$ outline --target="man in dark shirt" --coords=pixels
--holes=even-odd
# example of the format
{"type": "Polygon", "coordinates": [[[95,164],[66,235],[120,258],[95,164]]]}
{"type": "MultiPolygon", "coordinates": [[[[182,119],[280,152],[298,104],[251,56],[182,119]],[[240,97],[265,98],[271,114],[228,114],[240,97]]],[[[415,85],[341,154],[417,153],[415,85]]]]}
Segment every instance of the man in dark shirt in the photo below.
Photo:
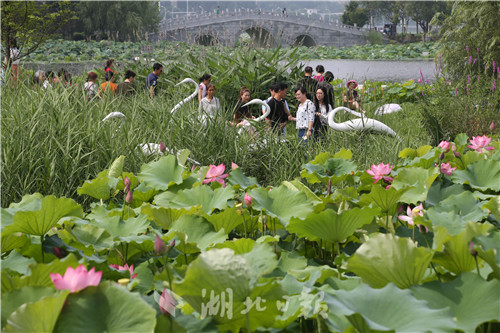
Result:
{"type": "Polygon", "coordinates": [[[304,69],[304,77],[300,79],[298,83],[298,87],[302,86],[306,88],[306,92],[307,98],[311,100],[315,99],[316,90],[317,90],[318,81],[313,79],[312,76],[313,70],[311,66],[306,66],[304,69]]]}
{"type": "Polygon", "coordinates": [[[286,83],[279,82],[275,83],[271,86],[271,92],[272,96],[267,102],[271,110],[271,111],[266,120],[271,127],[275,130],[283,131],[284,126],[285,128],[287,120],[293,120],[289,111],[286,105],[285,99],[288,87],[286,83]]]}
{"type": "Polygon", "coordinates": [[[134,82],[136,75],[136,73],[130,70],[127,70],[125,74],[125,81],[119,84],[118,84],[116,93],[118,94],[116,95],[129,96],[134,95],[136,92],[136,88],[134,82]]]}
{"type": "Polygon", "coordinates": [[[149,92],[151,98],[154,98],[156,95],[157,78],[160,76],[163,71],[163,67],[160,63],[155,63],[153,66],[153,73],[149,74],[147,78],[145,87],[149,92]]]}

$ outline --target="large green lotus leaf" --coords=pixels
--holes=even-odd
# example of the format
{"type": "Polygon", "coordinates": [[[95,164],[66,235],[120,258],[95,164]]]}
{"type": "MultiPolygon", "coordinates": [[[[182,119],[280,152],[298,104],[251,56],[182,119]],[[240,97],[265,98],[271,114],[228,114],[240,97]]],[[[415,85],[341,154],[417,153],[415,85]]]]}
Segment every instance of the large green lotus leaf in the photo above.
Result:
{"type": "MultiPolygon", "coordinates": [[[[141,206],[141,213],[145,214],[151,219],[159,226],[165,229],[169,229],[172,223],[178,219],[181,216],[188,213],[188,211],[184,209],[174,209],[161,207],[149,204],[145,204],[141,206]]],[[[195,207],[194,212],[198,211],[195,207]]]]}
{"type": "MultiPolygon", "coordinates": [[[[200,216],[188,215],[183,215],[172,225],[167,235],[168,236],[177,234],[184,243],[194,243],[199,250],[204,250],[211,245],[224,242],[227,238],[227,234],[222,229],[216,232],[212,224],[211,224],[204,218],[200,216]]],[[[178,248],[182,250],[182,246],[178,248]]]]}
{"type": "Polygon", "coordinates": [[[240,238],[236,239],[228,240],[223,243],[215,244],[215,248],[220,249],[222,249],[227,248],[232,250],[237,254],[241,254],[246,253],[252,251],[253,248],[255,244],[255,240],[248,238],[240,238]]]}
{"type": "Polygon", "coordinates": [[[398,190],[405,188],[408,190],[401,196],[400,201],[407,203],[416,204],[421,201],[424,201],[433,182],[438,175],[438,172],[436,168],[426,169],[419,167],[411,167],[402,169],[394,179],[391,187],[393,187],[398,190]]]}
{"type": "Polygon", "coordinates": [[[278,265],[281,270],[285,273],[286,273],[292,270],[300,270],[305,269],[307,265],[307,261],[306,258],[294,252],[290,252],[284,251],[281,254],[278,265]]]}
{"type": "Polygon", "coordinates": [[[452,173],[451,177],[454,182],[462,184],[469,184],[473,188],[485,191],[489,189],[496,191],[500,191],[500,170],[500,162],[492,159],[483,159],[468,165],[466,170],[457,170],[452,173]]]}
{"type": "Polygon", "coordinates": [[[362,226],[371,223],[374,217],[380,210],[366,207],[361,209],[356,207],[352,209],[344,211],[340,214],[330,209],[328,209],[318,214],[314,213],[307,216],[304,220],[292,219],[287,228],[288,231],[296,234],[300,237],[307,237],[311,239],[321,239],[331,243],[342,242],[362,226]]]}
{"type": "Polygon", "coordinates": [[[432,150],[424,153],[426,154],[421,155],[429,146],[422,146],[417,150],[417,154],[418,156],[409,162],[407,166],[420,167],[427,169],[433,168],[436,158],[439,156],[440,152],[438,149],[432,150]],[[419,152],[419,151],[422,147],[423,148],[425,149],[419,152]]]}
{"type": "Polygon", "coordinates": [[[480,246],[481,247],[475,247],[479,257],[488,263],[493,270],[488,277],[488,279],[495,278],[500,280],[500,232],[491,232],[489,235],[476,237],[475,239],[480,246]]]}
{"type": "Polygon", "coordinates": [[[134,274],[138,274],[132,281],[132,287],[134,291],[138,291],[142,294],[148,294],[153,288],[154,276],[151,270],[150,264],[147,260],[142,263],[134,268],[134,274]]]}
{"type": "Polygon", "coordinates": [[[142,214],[135,218],[128,218],[127,220],[123,220],[118,216],[104,218],[94,225],[106,230],[110,234],[113,239],[121,237],[125,237],[142,233],[146,231],[150,224],[148,220],[146,215],[142,214]]]}
{"type": "MultiPolygon", "coordinates": [[[[33,194],[22,196],[22,200],[18,203],[11,203],[8,208],[0,208],[1,216],[1,229],[3,233],[4,227],[11,225],[13,222],[13,217],[17,211],[36,211],[41,209],[41,201],[43,197],[40,193],[33,194]]],[[[3,252],[3,245],[2,250],[3,252]]]]}
{"type": "Polygon", "coordinates": [[[255,286],[259,277],[272,272],[276,268],[278,264],[278,259],[277,261],[276,256],[270,244],[265,243],[257,243],[252,249],[251,251],[241,255],[250,263],[251,273],[252,275],[249,283],[251,289],[255,286]]]}
{"type": "Polygon", "coordinates": [[[467,222],[464,231],[457,235],[451,235],[446,228],[440,226],[435,229],[435,235],[434,239],[437,251],[443,251],[434,253],[433,262],[443,266],[450,271],[456,274],[473,270],[475,267],[475,261],[469,250],[469,242],[475,237],[488,234],[487,233],[492,226],[488,224],[482,224],[471,222],[467,222]],[[442,247],[444,243],[444,250],[442,247]]]}
{"type": "Polygon", "coordinates": [[[108,175],[108,170],[103,170],[105,171],[100,172],[96,178],[91,180],[86,181],[82,186],[77,189],[77,193],[80,195],[87,195],[92,197],[96,199],[104,200],[108,200],[111,196],[114,186],[118,182],[118,178],[110,178],[108,175]]]}
{"type": "Polygon", "coordinates": [[[442,201],[453,195],[457,195],[462,193],[465,191],[463,185],[457,184],[453,184],[450,186],[443,187],[441,182],[434,182],[429,190],[427,197],[425,201],[426,203],[426,207],[431,207],[439,205],[442,201]]]}
{"type": "Polygon", "coordinates": [[[205,213],[210,214],[215,209],[224,210],[227,206],[227,201],[234,197],[234,190],[230,187],[213,189],[209,186],[205,186],[201,185],[191,189],[179,191],[177,194],[172,193],[168,191],[157,195],[154,200],[155,204],[168,208],[173,208],[178,209],[182,208],[187,209],[200,206],[205,213]]]}
{"type": "Polygon", "coordinates": [[[56,297],[45,297],[33,303],[27,303],[11,314],[7,321],[7,324],[4,330],[6,332],[53,332],[55,326],[62,308],[68,295],[69,291],[61,291],[56,297]]]}
{"type": "Polygon", "coordinates": [[[260,186],[256,178],[254,177],[248,177],[243,174],[241,170],[241,168],[235,168],[237,169],[231,171],[231,172],[227,178],[228,183],[232,185],[238,185],[244,190],[250,187],[255,186],[260,186]]]}
{"type": "Polygon", "coordinates": [[[27,236],[27,235],[22,234],[20,235],[16,233],[4,234],[2,231],[1,238],[1,250],[2,254],[10,251],[14,249],[23,247],[29,240],[27,236]]]}
{"type": "Polygon", "coordinates": [[[244,217],[241,212],[241,208],[239,211],[236,207],[232,207],[226,209],[218,214],[214,214],[206,216],[205,217],[214,227],[217,232],[223,229],[225,233],[229,233],[239,225],[244,222],[244,217]]]}
{"type": "Polygon", "coordinates": [[[158,192],[158,191],[152,188],[148,187],[145,183],[141,183],[137,187],[133,189],[133,201],[132,205],[134,205],[134,207],[139,205],[143,202],[147,202],[153,198],[158,192]]]}
{"type": "Polygon", "coordinates": [[[375,288],[383,288],[387,283],[391,282],[400,288],[406,288],[421,281],[427,268],[428,268],[432,258],[432,253],[430,249],[422,247],[418,247],[411,239],[398,237],[391,234],[377,234],[361,245],[352,257],[348,260],[348,269],[362,278],[364,282],[375,288]]]}
{"type": "Polygon", "coordinates": [[[5,228],[5,233],[16,232],[20,232],[33,235],[41,236],[46,234],[50,229],[56,225],[61,218],[68,216],[83,217],[83,212],[82,207],[73,200],[68,198],[57,198],[51,195],[49,196],[45,196],[41,201],[41,208],[36,211],[17,211],[13,218],[13,224],[5,228]]]}
{"type": "Polygon", "coordinates": [[[326,161],[324,165],[325,166],[325,170],[329,176],[333,176],[334,175],[339,177],[352,172],[356,172],[357,168],[357,165],[353,162],[340,158],[331,158],[326,161]]]}
{"type": "Polygon", "coordinates": [[[172,155],[163,156],[157,161],[151,162],[142,166],[138,177],[140,181],[145,183],[150,187],[159,190],[167,190],[172,184],[180,184],[183,180],[182,176],[184,169],[177,161],[176,157],[172,155]]]}
{"type": "Polygon", "coordinates": [[[76,226],[69,231],[76,239],[79,242],[85,246],[92,246],[95,251],[100,251],[106,249],[110,249],[113,245],[113,238],[107,230],[103,227],[99,227],[91,224],[76,226]]]}
{"type": "Polygon", "coordinates": [[[472,193],[467,191],[457,195],[453,195],[442,201],[439,205],[430,208],[427,212],[427,216],[431,221],[434,226],[441,226],[447,228],[449,233],[452,235],[456,235],[465,230],[466,221],[481,221],[488,216],[488,211],[482,208],[484,203],[476,200],[472,193]]]}
{"type": "Polygon", "coordinates": [[[126,156],[122,155],[120,156],[114,160],[108,171],[108,177],[119,178],[122,174],[124,163],[125,157],[126,156]]]}
{"type": "Polygon", "coordinates": [[[325,265],[321,266],[308,266],[304,269],[292,269],[287,273],[293,276],[302,281],[305,281],[306,285],[310,287],[314,286],[315,283],[323,283],[327,279],[331,277],[338,276],[339,274],[337,270],[325,265]]]}
{"type": "Polygon", "coordinates": [[[70,294],[62,311],[57,322],[54,332],[153,332],[156,322],[156,311],[137,293],[133,293],[111,281],[102,282],[98,287],[89,287],[84,290],[77,293],[70,294]]]}
{"type": "Polygon", "coordinates": [[[249,195],[253,197],[252,208],[259,210],[265,210],[266,214],[279,219],[286,228],[292,217],[304,218],[313,211],[313,206],[304,193],[290,190],[284,186],[280,186],[277,188],[273,188],[270,192],[268,189],[262,188],[253,189],[249,191],[249,195]]]}
{"type": "Polygon", "coordinates": [[[284,293],[276,280],[272,280],[265,283],[258,284],[253,288],[252,292],[247,298],[246,302],[233,303],[233,317],[230,321],[226,316],[218,325],[221,332],[229,330],[233,332],[239,332],[241,328],[247,327],[247,318],[245,313],[248,312],[248,322],[251,332],[255,332],[258,328],[263,327],[267,328],[273,325],[278,315],[282,313],[278,302],[285,302],[284,293]]]}
{"type": "Polygon", "coordinates": [[[37,262],[32,258],[28,258],[23,256],[16,251],[12,251],[10,254],[1,260],[1,264],[2,270],[7,269],[18,272],[22,275],[30,275],[30,270],[28,266],[37,262]]]}
{"type": "MultiPolygon", "coordinates": [[[[365,322],[360,324],[365,324],[372,330],[384,331],[407,332],[454,332],[452,316],[448,309],[432,309],[426,301],[416,299],[409,290],[404,290],[397,288],[394,284],[389,284],[381,289],[374,289],[365,284],[361,284],[356,288],[350,291],[340,290],[335,291],[334,296],[327,293],[324,294],[324,300],[328,306],[330,313],[334,313],[339,316],[346,316],[357,329],[360,325],[351,315],[359,314],[365,322]]],[[[342,329],[339,327],[331,327],[335,330],[342,329]]],[[[333,320],[330,324],[334,324],[333,320]]]]}
{"type": "Polygon", "coordinates": [[[500,320],[500,281],[494,280],[488,282],[484,280],[476,274],[472,273],[462,273],[457,278],[450,282],[442,283],[435,281],[418,286],[411,287],[412,293],[417,299],[424,300],[429,304],[430,308],[437,309],[450,309],[451,314],[455,325],[453,328],[466,332],[474,332],[477,326],[484,322],[500,320]]]}
{"type": "Polygon", "coordinates": [[[252,276],[251,265],[243,256],[237,255],[229,248],[223,249],[213,249],[203,253],[189,265],[184,280],[174,284],[174,291],[185,300],[204,317],[211,316],[217,324],[221,331],[231,330],[238,333],[240,327],[246,327],[246,318],[245,309],[249,309],[248,316],[252,332],[260,326],[271,326],[279,312],[276,307],[276,300],[282,300],[283,292],[275,280],[262,284],[258,284],[252,289],[248,286],[252,276]],[[253,302],[245,306],[247,298],[253,302]],[[259,299],[260,308],[255,303],[259,299]],[[266,310],[261,310],[263,306],[266,310]]]}
{"type": "Polygon", "coordinates": [[[299,181],[295,180],[293,181],[283,181],[282,184],[283,185],[289,189],[293,191],[299,191],[305,194],[309,201],[315,206],[318,204],[322,203],[322,200],[312,191],[306,186],[302,183],[299,181]]]}
{"type": "Polygon", "coordinates": [[[5,327],[8,317],[22,305],[26,303],[32,303],[36,302],[42,298],[42,297],[54,295],[57,291],[53,288],[49,287],[35,287],[27,286],[10,292],[6,292],[2,293],[1,298],[1,326],[5,327]]]}
{"type": "MultiPolygon", "coordinates": [[[[202,305],[206,306],[210,298],[211,291],[220,297],[223,291],[227,300],[228,296],[227,289],[232,290],[233,304],[236,302],[243,302],[251,293],[249,284],[252,274],[249,262],[241,256],[235,254],[233,250],[225,248],[223,249],[212,249],[206,252],[202,252],[194,261],[190,263],[186,272],[184,280],[178,282],[174,282],[174,292],[179,295],[191,305],[197,312],[202,313],[202,305]]],[[[217,319],[221,319],[219,315],[217,319]]]]}
{"type": "Polygon", "coordinates": [[[397,190],[391,186],[388,190],[381,186],[374,185],[371,189],[371,193],[362,195],[360,201],[363,203],[368,205],[373,202],[381,209],[382,213],[386,213],[391,212],[390,216],[393,215],[397,208],[397,203],[406,190],[403,189],[397,190]]]}
{"type": "MultiPolygon", "coordinates": [[[[499,222],[500,222],[500,195],[498,195],[488,200],[490,201],[488,201],[483,207],[489,210],[490,214],[499,222]]],[[[3,243],[2,246],[3,248],[3,243]]]]}

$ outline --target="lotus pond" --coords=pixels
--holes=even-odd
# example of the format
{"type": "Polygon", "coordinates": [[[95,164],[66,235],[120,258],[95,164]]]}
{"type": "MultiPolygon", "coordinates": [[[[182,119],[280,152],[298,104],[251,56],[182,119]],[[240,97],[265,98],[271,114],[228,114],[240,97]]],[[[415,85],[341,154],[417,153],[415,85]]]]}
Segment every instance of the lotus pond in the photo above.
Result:
{"type": "Polygon", "coordinates": [[[485,136],[471,139],[461,134],[453,143],[444,142],[438,147],[425,146],[401,151],[398,165],[373,165],[368,172],[352,161],[352,151],[343,149],[334,154],[321,153],[303,167],[300,179],[284,181],[277,187],[264,187],[253,177],[246,176],[237,165],[190,167],[187,151],[155,158],[135,174],[127,171],[127,159],[121,155],[111,166],[77,188],[79,195],[89,197],[93,202],[87,211],[72,199],[32,194],[2,210],[2,327],[5,331],[30,332],[53,331],[57,332],[122,331],[147,332],[318,332],[373,331],[421,332],[490,331],[498,329],[500,288],[499,222],[500,216],[500,143],[485,136]]]}

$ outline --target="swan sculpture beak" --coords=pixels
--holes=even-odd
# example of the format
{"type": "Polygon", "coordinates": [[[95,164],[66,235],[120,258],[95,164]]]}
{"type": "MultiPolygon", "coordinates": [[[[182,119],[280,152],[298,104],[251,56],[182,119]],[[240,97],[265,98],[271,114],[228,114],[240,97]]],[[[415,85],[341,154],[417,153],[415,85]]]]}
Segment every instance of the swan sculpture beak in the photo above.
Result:
{"type": "Polygon", "coordinates": [[[266,102],[259,99],[254,99],[243,105],[243,107],[246,106],[254,104],[258,104],[264,106],[266,109],[266,113],[261,116],[253,120],[254,121],[261,121],[266,118],[270,114],[271,110],[269,106],[266,102]]]}

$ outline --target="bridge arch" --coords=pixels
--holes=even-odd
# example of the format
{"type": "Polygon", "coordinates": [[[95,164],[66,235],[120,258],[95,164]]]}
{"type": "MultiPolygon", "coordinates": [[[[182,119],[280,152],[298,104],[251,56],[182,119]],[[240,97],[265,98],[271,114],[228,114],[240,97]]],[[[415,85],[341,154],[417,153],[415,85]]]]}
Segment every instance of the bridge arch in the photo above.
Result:
{"type": "Polygon", "coordinates": [[[291,46],[295,47],[296,46],[301,46],[312,47],[317,45],[316,41],[310,36],[306,34],[300,34],[294,38],[292,44],[291,42],[291,46]]]}
{"type": "Polygon", "coordinates": [[[218,42],[217,38],[210,34],[201,34],[195,37],[195,42],[200,45],[205,46],[212,46],[217,44],[218,42]]]}
{"type": "Polygon", "coordinates": [[[246,27],[240,30],[237,34],[235,40],[238,40],[241,35],[245,33],[249,35],[251,39],[254,46],[261,47],[276,47],[276,41],[272,34],[271,30],[266,27],[257,25],[258,26],[254,26],[246,27]]]}

